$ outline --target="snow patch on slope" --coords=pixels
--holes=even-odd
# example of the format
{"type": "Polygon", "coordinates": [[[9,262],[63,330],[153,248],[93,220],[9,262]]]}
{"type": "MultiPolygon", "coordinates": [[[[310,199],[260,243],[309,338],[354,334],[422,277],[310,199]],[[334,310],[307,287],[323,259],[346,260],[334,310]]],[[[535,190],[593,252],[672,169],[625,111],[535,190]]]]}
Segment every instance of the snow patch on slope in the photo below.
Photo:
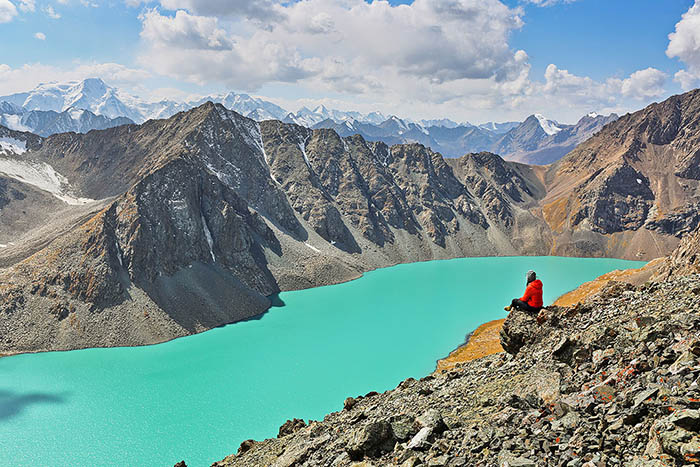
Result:
{"type": "Polygon", "coordinates": [[[22,116],[15,114],[2,114],[0,117],[0,121],[3,125],[12,130],[19,131],[31,131],[32,129],[22,123],[22,116]]]}
{"type": "Polygon", "coordinates": [[[535,114],[535,117],[546,134],[553,135],[561,131],[561,128],[558,127],[554,121],[548,119],[540,114],[535,114]]]}
{"type": "Polygon", "coordinates": [[[299,145],[298,145],[302,153],[303,157],[304,160],[307,166],[310,170],[312,169],[306,150],[306,145],[310,136],[309,136],[303,141],[305,142],[300,142],[299,145]]]}
{"type": "Polygon", "coordinates": [[[202,213],[201,218],[205,235],[208,244],[211,257],[213,262],[216,262],[216,258],[214,253],[213,250],[213,239],[205,218],[203,214],[202,213]]]}
{"type": "Polygon", "coordinates": [[[318,253],[320,253],[320,250],[307,242],[303,243],[310,249],[318,253]]]}
{"type": "Polygon", "coordinates": [[[0,137],[0,150],[8,151],[17,154],[23,154],[26,150],[26,142],[18,140],[14,138],[8,137],[0,137]]]}
{"type": "Polygon", "coordinates": [[[74,197],[68,191],[68,182],[66,178],[54,170],[52,166],[43,162],[27,161],[5,158],[0,159],[0,173],[24,183],[31,185],[39,189],[50,193],[55,197],[70,205],[82,205],[94,201],[93,199],[74,197]]]}

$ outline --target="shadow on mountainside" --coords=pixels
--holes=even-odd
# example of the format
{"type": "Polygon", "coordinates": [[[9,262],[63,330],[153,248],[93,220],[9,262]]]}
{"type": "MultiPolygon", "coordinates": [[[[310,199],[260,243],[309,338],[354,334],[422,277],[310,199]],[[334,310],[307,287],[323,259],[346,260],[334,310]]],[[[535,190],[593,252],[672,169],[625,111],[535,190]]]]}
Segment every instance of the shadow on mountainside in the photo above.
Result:
{"type": "Polygon", "coordinates": [[[0,423],[4,420],[9,419],[20,414],[23,410],[31,405],[44,403],[63,404],[66,400],[65,395],[52,394],[46,393],[29,393],[23,394],[5,390],[0,390],[0,423]]]}

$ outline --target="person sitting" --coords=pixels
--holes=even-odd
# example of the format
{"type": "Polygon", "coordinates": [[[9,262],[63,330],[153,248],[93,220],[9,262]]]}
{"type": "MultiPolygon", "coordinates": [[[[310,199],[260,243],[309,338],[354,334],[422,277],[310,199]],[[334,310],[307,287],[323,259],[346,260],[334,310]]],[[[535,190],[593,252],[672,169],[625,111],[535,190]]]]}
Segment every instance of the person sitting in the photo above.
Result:
{"type": "Polygon", "coordinates": [[[536,273],[531,270],[527,272],[527,286],[524,295],[519,299],[513,299],[511,305],[504,308],[506,311],[510,311],[514,308],[531,313],[537,313],[542,309],[543,305],[542,291],[543,285],[541,281],[536,278],[536,273]]]}

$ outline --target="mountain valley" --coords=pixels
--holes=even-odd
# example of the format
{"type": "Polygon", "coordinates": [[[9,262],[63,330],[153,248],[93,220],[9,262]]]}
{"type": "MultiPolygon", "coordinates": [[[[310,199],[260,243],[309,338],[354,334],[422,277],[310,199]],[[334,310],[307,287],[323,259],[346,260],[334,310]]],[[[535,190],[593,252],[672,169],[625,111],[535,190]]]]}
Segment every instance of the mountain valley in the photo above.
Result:
{"type": "Polygon", "coordinates": [[[0,353],[155,343],[257,315],[271,305],[268,297],[282,290],[294,290],[350,280],[369,270],[398,263],[467,256],[534,255],[607,256],[647,260],[667,254],[677,246],[679,238],[697,227],[699,188],[696,175],[700,92],[693,91],[627,116],[611,124],[559,162],[549,166],[524,165],[484,152],[449,160],[423,145],[373,143],[358,135],[343,137],[331,129],[311,129],[274,120],[257,122],[211,102],[171,117],[81,134],[63,133],[46,138],[2,128],[1,187],[0,272],[0,353]]]}

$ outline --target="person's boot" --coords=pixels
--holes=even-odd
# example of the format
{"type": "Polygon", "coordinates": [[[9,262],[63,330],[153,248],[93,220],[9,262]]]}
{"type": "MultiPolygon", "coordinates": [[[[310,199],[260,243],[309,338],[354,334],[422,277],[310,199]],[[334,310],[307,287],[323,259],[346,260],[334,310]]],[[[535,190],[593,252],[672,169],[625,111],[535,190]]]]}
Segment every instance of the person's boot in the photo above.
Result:
{"type": "Polygon", "coordinates": [[[508,306],[504,307],[504,310],[510,312],[512,310],[512,306],[508,306]]]}

